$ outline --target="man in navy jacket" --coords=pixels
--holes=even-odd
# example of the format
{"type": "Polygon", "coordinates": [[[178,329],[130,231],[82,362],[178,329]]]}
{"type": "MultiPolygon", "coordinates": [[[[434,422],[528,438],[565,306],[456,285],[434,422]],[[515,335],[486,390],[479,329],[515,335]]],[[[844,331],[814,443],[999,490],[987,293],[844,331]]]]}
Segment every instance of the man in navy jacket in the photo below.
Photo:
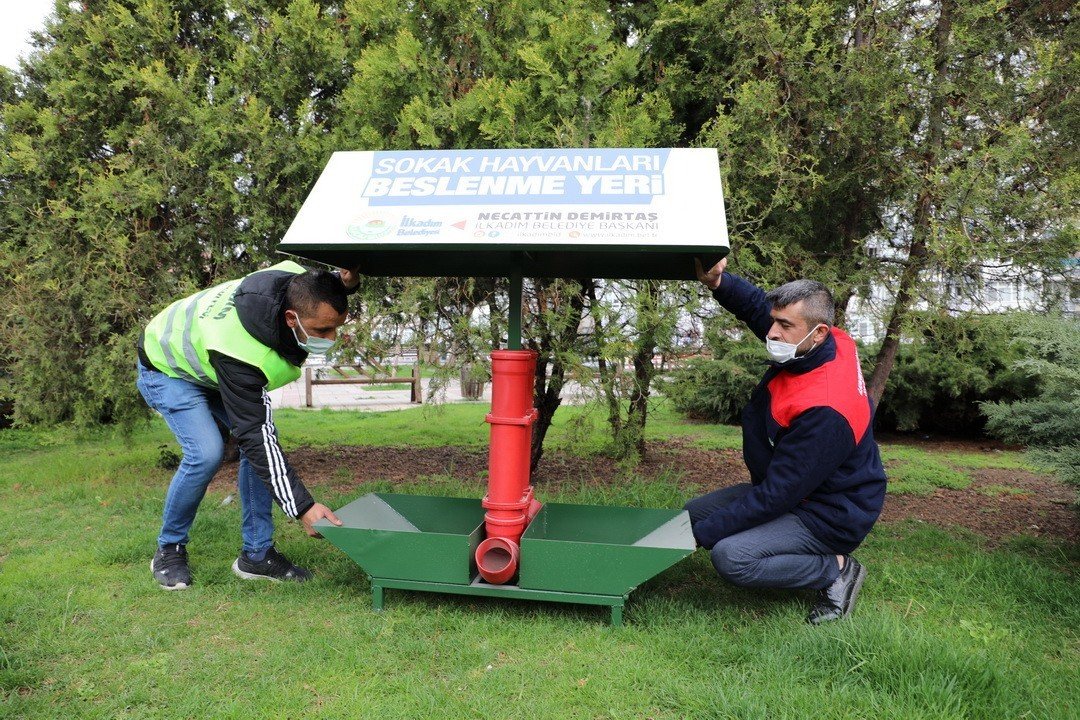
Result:
{"type": "Polygon", "coordinates": [[[698,265],[698,278],[711,289],[717,301],[747,325],[766,344],[771,363],[742,414],[743,454],[753,482],[718,490],[686,503],[698,545],[710,549],[712,561],[720,575],[734,584],[747,587],[812,588],[818,591],[817,602],[806,620],[816,624],[850,615],[867,571],[851,554],[867,535],[881,511],[887,481],[871,428],[873,411],[866,390],[854,341],[834,325],[834,302],[827,288],[817,281],[797,280],[766,293],[738,276],[725,272],[726,258],[706,272],[698,265]]]}

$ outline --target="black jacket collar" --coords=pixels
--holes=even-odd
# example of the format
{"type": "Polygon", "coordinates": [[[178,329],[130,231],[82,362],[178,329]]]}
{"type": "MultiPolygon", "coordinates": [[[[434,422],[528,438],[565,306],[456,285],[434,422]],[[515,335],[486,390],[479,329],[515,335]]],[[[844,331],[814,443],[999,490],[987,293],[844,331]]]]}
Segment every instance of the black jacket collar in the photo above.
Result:
{"type": "Polygon", "coordinates": [[[277,352],[294,366],[302,366],[308,354],[299,347],[292,331],[285,322],[285,294],[288,286],[295,274],[283,271],[261,271],[245,277],[238,288],[234,299],[239,319],[245,330],[260,342],[277,352]]]}

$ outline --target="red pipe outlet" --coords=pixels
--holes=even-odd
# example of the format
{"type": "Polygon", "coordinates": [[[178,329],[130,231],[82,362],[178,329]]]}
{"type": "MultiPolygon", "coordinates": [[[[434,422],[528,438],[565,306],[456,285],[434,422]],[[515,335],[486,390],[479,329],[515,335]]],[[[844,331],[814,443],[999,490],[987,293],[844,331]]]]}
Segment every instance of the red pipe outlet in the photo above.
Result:
{"type": "Polygon", "coordinates": [[[506,584],[517,571],[520,538],[528,524],[540,509],[529,483],[532,427],[538,414],[532,404],[537,352],[528,350],[497,350],[492,353],[492,411],[485,419],[490,425],[488,494],[484,497],[486,539],[476,550],[476,563],[481,576],[489,583],[506,584]]]}
{"type": "Polygon", "coordinates": [[[516,572],[519,558],[519,544],[502,537],[488,537],[478,546],[476,555],[478,569],[485,580],[490,583],[500,585],[508,583],[516,572]]]}

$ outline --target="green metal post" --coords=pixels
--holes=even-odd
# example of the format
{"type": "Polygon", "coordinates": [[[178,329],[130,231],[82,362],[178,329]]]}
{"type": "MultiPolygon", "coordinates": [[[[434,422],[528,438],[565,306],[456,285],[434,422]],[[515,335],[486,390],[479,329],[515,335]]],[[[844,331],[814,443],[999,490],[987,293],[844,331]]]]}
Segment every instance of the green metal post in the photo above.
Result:
{"type": "Polygon", "coordinates": [[[513,350],[522,350],[521,340],[522,282],[520,255],[514,253],[513,269],[510,275],[509,304],[508,349],[513,350]]]}
{"type": "Polygon", "coordinates": [[[384,587],[381,585],[373,583],[372,586],[372,602],[373,610],[377,611],[382,611],[384,606],[384,587]]]}

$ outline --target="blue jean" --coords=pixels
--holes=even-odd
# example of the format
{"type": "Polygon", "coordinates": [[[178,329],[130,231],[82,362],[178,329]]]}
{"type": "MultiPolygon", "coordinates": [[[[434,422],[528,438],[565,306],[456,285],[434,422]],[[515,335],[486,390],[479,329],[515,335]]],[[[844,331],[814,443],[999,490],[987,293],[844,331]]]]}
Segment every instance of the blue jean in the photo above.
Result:
{"type": "MultiPolygon", "coordinates": [[[[145,368],[139,363],[137,387],[149,406],[161,414],[181,447],[182,459],[171,481],[166,495],[161,532],[158,539],[159,546],[188,543],[190,529],[206,489],[222,462],[224,450],[224,440],[215,419],[227,427],[227,418],[220,394],[213,390],[145,368]]],[[[244,552],[258,552],[271,546],[273,533],[272,497],[265,484],[254,471],[241,449],[238,477],[242,516],[242,539],[244,552]]]]}
{"type": "MultiPolygon", "coordinates": [[[[773,520],[722,539],[711,549],[711,559],[718,573],[732,584],[745,587],[822,589],[831,585],[839,574],[839,567],[835,552],[815,537],[795,514],[789,512],[773,520]]],[[[734,501],[750,490],[751,484],[741,484],[715,491],[689,501],[684,505],[693,524],[703,520],[716,510],[734,501]]]]}

